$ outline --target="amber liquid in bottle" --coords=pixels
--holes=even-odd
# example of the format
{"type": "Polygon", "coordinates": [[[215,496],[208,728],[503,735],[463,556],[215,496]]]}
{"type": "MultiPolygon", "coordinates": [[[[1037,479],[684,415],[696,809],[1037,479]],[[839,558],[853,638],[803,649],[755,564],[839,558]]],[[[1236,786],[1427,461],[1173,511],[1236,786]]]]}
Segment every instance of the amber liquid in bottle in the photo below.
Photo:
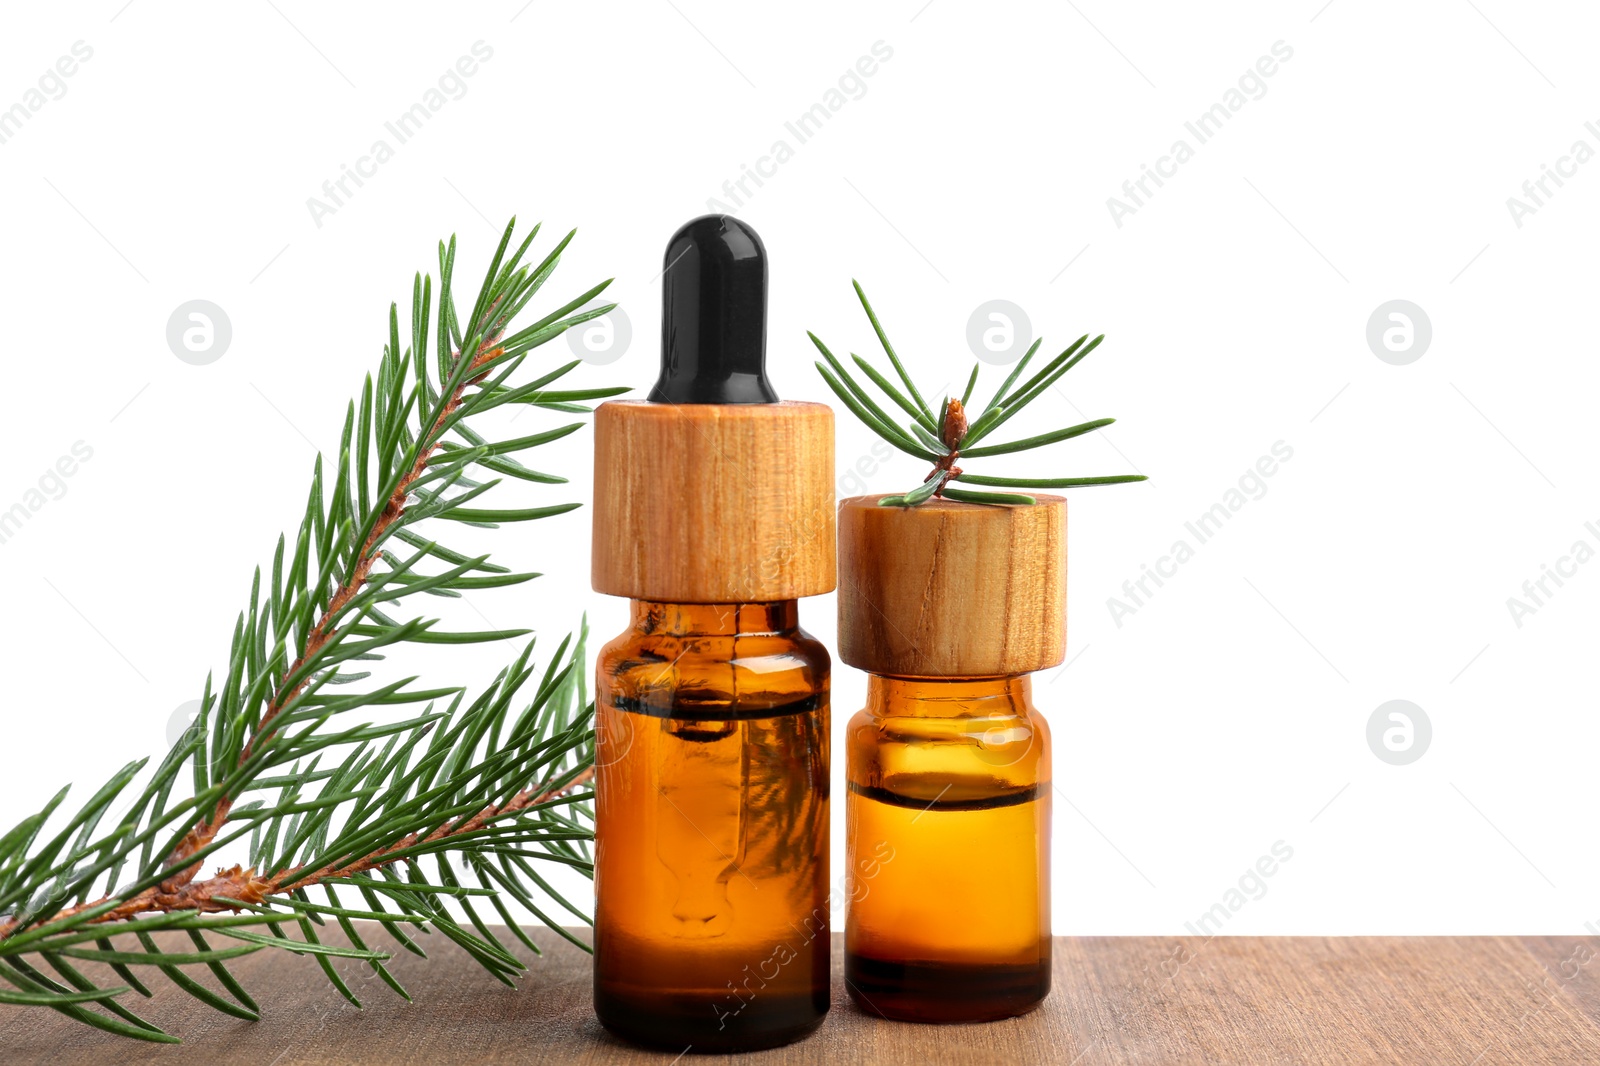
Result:
{"type": "Polygon", "coordinates": [[[788,1043],[817,1027],[829,1006],[828,856],[829,658],[823,646],[798,627],[796,602],[735,605],[678,605],[633,600],[633,629],[610,643],[600,653],[596,697],[597,723],[595,1010],[604,1026],[631,1040],[677,1051],[742,1050],[788,1043]]]}
{"type": "Polygon", "coordinates": [[[847,734],[847,841],[850,874],[845,963],[846,989],[862,1012],[919,1023],[984,1021],[1022,1014],[1037,1006],[1051,990],[1051,950],[1049,906],[1050,748],[1048,726],[1031,704],[1030,677],[902,679],[869,675],[867,706],[850,721],[847,734]]]}

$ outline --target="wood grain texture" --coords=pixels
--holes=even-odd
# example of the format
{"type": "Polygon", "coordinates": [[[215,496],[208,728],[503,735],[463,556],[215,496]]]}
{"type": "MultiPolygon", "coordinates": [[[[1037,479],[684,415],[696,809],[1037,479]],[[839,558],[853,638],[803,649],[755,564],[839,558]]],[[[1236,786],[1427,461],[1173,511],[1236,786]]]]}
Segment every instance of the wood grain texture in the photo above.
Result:
{"type": "MultiPolygon", "coordinates": [[[[1587,937],[1473,938],[1056,938],[1053,995],[1026,1017],[982,1025],[924,1026],[887,1022],[853,1008],[843,994],[839,936],[834,937],[834,1006],[821,1031],[788,1048],[712,1060],[764,1065],[856,1063],[911,1066],[935,1064],[1310,1064],[1314,1066],[1391,1063],[1463,1066],[1600,1063],[1600,939],[1587,937]]],[[[260,1023],[237,1022],[198,1005],[155,976],[156,999],[135,1006],[186,1039],[184,1046],[160,1047],[118,1039],[44,1013],[0,1006],[0,1063],[106,1064],[427,1064],[476,1063],[670,1064],[676,1055],[635,1049],[614,1040],[592,1019],[589,957],[547,931],[534,934],[545,951],[515,991],[500,985],[438,936],[428,937],[429,961],[401,952],[392,965],[417,1002],[407,1006],[358,963],[334,960],[368,1008],[360,1013],[340,999],[310,960],[261,951],[233,967],[267,1012],[260,1023]]],[[[690,1054],[682,1063],[709,1061],[690,1054]]]]}
{"type": "Polygon", "coordinates": [[[595,416],[595,489],[593,518],[592,585],[605,594],[676,603],[732,603],[769,602],[827,593],[835,586],[835,525],[832,410],[823,404],[788,402],[769,404],[701,405],[615,401],[601,405],[595,416]]]}
{"type": "Polygon", "coordinates": [[[845,663],[875,673],[907,677],[1012,675],[1037,671],[1061,663],[1065,652],[1066,564],[1066,500],[1060,496],[1039,495],[1035,506],[995,507],[936,499],[914,508],[878,507],[879,495],[842,500],[839,510],[839,653],[845,663]]]}

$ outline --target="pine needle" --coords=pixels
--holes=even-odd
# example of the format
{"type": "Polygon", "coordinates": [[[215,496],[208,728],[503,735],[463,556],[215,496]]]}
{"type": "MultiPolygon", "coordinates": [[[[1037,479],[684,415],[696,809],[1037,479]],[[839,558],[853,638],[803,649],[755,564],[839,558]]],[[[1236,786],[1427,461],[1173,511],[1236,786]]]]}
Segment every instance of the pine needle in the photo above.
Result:
{"type": "Polygon", "coordinates": [[[815,365],[829,387],[864,425],[897,449],[936,465],[920,485],[906,492],[881,497],[880,506],[914,507],[936,498],[991,505],[1033,505],[1037,499],[1021,493],[978,492],[950,487],[952,482],[1023,488],[1066,488],[1128,483],[1146,480],[1141,474],[1084,477],[1034,478],[970,474],[958,465],[959,461],[1027,451],[1074,438],[1112,424],[1114,418],[1099,419],[1001,443],[978,446],[978,442],[1024,410],[1103,342],[1104,334],[1091,339],[1085,334],[1012,391],[1043,342],[1037,338],[973,420],[967,420],[981,365],[975,362],[959,399],[946,398],[935,417],[890,342],[877,315],[858,282],[851,283],[879,341],[903,385],[904,392],[858,354],[851,356],[857,367],[887,399],[913,418],[903,430],[814,334],[808,334],[827,362],[815,365]]]}

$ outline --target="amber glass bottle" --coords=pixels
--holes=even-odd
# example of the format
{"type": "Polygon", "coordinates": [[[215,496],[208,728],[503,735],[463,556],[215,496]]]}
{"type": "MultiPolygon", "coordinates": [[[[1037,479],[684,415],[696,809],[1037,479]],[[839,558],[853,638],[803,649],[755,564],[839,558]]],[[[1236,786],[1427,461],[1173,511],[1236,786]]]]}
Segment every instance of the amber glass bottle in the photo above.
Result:
{"type": "Polygon", "coordinates": [[[735,218],[708,216],[687,223],[671,240],[663,260],[662,374],[645,402],[614,400],[596,411],[592,584],[596,591],[632,600],[632,627],[599,655],[596,692],[595,1010],[605,1027],[628,1039],[679,1053],[752,1049],[790,1042],[817,1027],[829,1007],[829,658],[823,647],[799,628],[797,601],[835,588],[832,410],[822,404],[780,402],[764,373],[765,252],[755,232],[735,218]]]}
{"type": "Polygon", "coordinates": [[[1048,726],[1030,702],[1030,677],[908,679],[872,676],[865,709],[853,717],[847,731],[847,845],[853,878],[846,926],[845,987],[863,1011],[896,1019],[923,1021],[980,1021],[1023,1014],[1049,993],[1051,957],[1049,901],[1050,749],[1048,726]]]}
{"type": "Polygon", "coordinates": [[[839,513],[839,641],[842,660],[869,673],[866,708],[852,718],[846,736],[848,891],[845,955],[846,989],[863,1013],[900,1020],[932,1022],[984,1021],[1021,1014],[1040,1004],[1051,988],[1050,858],[1051,748],[1048,726],[1031,702],[1031,673],[1062,661],[1065,644],[1065,500],[1041,495],[1034,506],[982,506],[937,499],[913,508],[879,506],[877,496],[843,500],[839,513]]]}
{"type": "Polygon", "coordinates": [[[600,655],[597,691],[597,811],[596,1012],[606,1026],[635,1040],[680,1049],[747,1048],[788,1042],[817,1026],[828,1008],[828,653],[798,626],[797,604],[675,605],[635,600],[632,631],[609,643],[600,655]]]}

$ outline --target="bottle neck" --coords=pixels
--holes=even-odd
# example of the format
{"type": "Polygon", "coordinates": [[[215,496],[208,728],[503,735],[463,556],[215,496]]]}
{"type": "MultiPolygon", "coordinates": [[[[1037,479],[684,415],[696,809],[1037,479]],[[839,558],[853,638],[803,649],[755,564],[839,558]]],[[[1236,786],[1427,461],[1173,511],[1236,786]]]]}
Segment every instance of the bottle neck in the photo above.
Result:
{"type": "Polygon", "coordinates": [[[938,718],[1002,716],[1007,714],[1026,715],[1032,710],[1031,689],[1031,674],[961,678],[905,678],[868,674],[867,709],[882,717],[927,717],[938,718]]]}
{"type": "Polygon", "coordinates": [[[799,630],[797,600],[747,604],[673,604],[634,598],[631,602],[633,630],[642,635],[669,636],[737,636],[786,633],[799,630]]]}

